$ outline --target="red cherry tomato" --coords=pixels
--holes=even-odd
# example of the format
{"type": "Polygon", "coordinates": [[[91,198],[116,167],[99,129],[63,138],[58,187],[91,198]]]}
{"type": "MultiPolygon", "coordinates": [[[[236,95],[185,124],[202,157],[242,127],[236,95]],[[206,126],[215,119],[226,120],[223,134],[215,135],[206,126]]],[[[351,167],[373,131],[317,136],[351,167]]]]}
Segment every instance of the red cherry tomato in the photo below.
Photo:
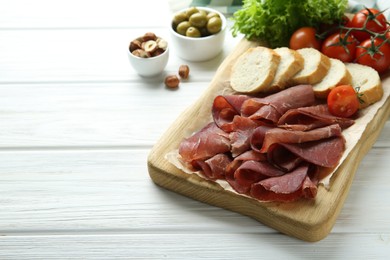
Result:
{"type": "Polygon", "coordinates": [[[331,58],[339,59],[344,62],[351,62],[355,59],[356,47],[357,43],[355,39],[350,35],[346,37],[345,33],[334,33],[325,39],[322,45],[321,52],[327,56],[331,58]]]}
{"type": "Polygon", "coordinates": [[[382,73],[388,70],[390,66],[390,44],[384,43],[382,39],[375,38],[377,39],[368,39],[364,41],[357,47],[356,54],[356,62],[360,64],[366,65],[371,67],[378,71],[378,73],[382,73]]]}
{"type": "MultiPolygon", "coordinates": [[[[354,15],[349,25],[352,28],[363,28],[366,22],[366,26],[365,28],[371,31],[378,33],[383,33],[386,29],[387,25],[386,22],[386,18],[379,10],[372,8],[363,9],[354,15]]],[[[356,39],[358,39],[360,42],[370,38],[370,34],[366,32],[362,31],[356,31],[355,29],[352,33],[356,39]]]]}
{"type": "Polygon", "coordinates": [[[358,111],[359,107],[359,101],[356,93],[354,89],[351,85],[341,85],[332,89],[327,97],[327,101],[329,112],[334,115],[340,117],[350,117],[358,111]]]}
{"type": "Polygon", "coordinates": [[[302,27],[294,32],[290,38],[289,46],[290,48],[295,50],[303,48],[314,48],[318,50],[319,50],[321,45],[321,41],[317,38],[316,33],[316,29],[312,27],[302,27]]]}

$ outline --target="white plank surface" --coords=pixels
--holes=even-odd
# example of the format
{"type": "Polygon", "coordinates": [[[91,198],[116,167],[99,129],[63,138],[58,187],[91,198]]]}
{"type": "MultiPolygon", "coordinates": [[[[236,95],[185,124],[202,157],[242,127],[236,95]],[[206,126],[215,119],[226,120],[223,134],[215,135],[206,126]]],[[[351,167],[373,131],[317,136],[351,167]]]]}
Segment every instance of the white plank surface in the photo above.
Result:
{"type": "MultiPolygon", "coordinates": [[[[145,80],[134,73],[127,60],[126,49],[131,39],[147,31],[153,31],[169,39],[166,23],[170,14],[167,1],[140,1],[135,8],[135,1],[68,1],[61,3],[45,0],[31,1],[17,0],[0,2],[0,259],[200,259],[329,259],[387,259],[390,255],[390,198],[388,163],[390,156],[390,121],[387,122],[377,142],[361,163],[345,205],[330,235],[318,243],[309,243],[285,236],[247,217],[195,201],[162,189],[153,184],[148,175],[146,160],[150,149],[166,129],[185,108],[192,104],[207,87],[220,63],[239,41],[228,34],[223,53],[211,62],[189,63],[192,77],[176,91],[167,90],[162,83],[163,76],[145,80]],[[145,13],[138,10],[147,10],[151,17],[143,23],[145,13]]],[[[175,73],[179,65],[185,62],[177,58],[173,49],[165,73],[175,73]]]]}

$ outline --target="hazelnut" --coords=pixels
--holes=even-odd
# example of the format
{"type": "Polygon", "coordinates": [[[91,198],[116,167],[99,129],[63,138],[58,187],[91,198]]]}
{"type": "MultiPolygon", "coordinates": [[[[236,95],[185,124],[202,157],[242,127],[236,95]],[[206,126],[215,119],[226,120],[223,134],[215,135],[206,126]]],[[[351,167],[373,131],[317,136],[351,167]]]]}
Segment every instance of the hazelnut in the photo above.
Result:
{"type": "Polygon", "coordinates": [[[142,45],[143,48],[146,52],[151,53],[155,51],[158,47],[156,41],[152,40],[151,40],[144,42],[142,45]]]}
{"type": "Polygon", "coordinates": [[[135,56],[142,58],[146,58],[150,57],[150,53],[149,55],[145,50],[141,49],[137,49],[135,50],[131,53],[135,56]]]}
{"type": "Polygon", "coordinates": [[[151,54],[152,58],[153,57],[161,55],[163,53],[164,53],[165,50],[161,49],[162,48],[158,48],[153,52],[151,54]]]}
{"type": "Polygon", "coordinates": [[[158,48],[165,50],[166,49],[168,44],[167,41],[163,40],[165,39],[159,38],[156,40],[156,42],[158,46],[158,48]]]}
{"type": "Polygon", "coordinates": [[[137,40],[133,40],[130,44],[129,48],[130,52],[132,52],[137,49],[141,49],[142,48],[142,44],[140,40],[136,39],[137,40]]]}
{"type": "Polygon", "coordinates": [[[165,85],[169,88],[176,88],[178,87],[180,82],[179,78],[175,75],[168,75],[165,79],[164,84],[165,82],[165,85]]]}
{"type": "Polygon", "coordinates": [[[190,70],[188,66],[189,65],[182,65],[179,67],[179,71],[178,72],[179,76],[183,79],[187,79],[189,75],[190,70]]]}
{"type": "Polygon", "coordinates": [[[148,32],[146,33],[145,33],[143,37],[142,36],[144,42],[151,40],[155,41],[157,40],[157,36],[153,33],[152,32],[148,32]]]}

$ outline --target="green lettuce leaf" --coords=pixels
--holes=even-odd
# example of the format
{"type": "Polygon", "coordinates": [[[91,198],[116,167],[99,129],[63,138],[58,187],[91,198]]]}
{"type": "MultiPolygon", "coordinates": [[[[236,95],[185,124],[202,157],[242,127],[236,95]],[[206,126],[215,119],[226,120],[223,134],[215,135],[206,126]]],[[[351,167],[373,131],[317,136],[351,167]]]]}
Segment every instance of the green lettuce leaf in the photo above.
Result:
{"type": "Polygon", "coordinates": [[[344,15],[349,0],[244,0],[242,8],[234,13],[232,18],[234,22],[232,29],[233,36],[237,36],[239,32],[249,39],[258,39],[265,40],[271,48],[284,46],[288,46],[289,39],[293,32],[299,28],[305,26],[310,26],[317,27],[321,24],[331,24],[340,21],[344,15]]]}

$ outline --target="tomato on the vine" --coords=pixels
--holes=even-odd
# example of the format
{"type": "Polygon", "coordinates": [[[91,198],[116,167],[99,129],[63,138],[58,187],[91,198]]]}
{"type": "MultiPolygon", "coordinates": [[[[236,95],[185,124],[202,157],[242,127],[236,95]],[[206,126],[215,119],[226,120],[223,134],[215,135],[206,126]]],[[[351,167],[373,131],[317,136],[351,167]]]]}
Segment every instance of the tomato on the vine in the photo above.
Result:
{"type": "MultiPolygon", "coordinates": [[[[386,29],[387,25],[386,18],[383,13],[376,9],[372,8],[366,8],[368,9],[363,9],[356,13],[353,17],[349,25],[352,28],[364,28],[364,24],[366,29],[376,33],[383,33],[386,29]]],[[[354,37],[360,41],[363,41],[370,38],[370,34],[367,32],[356,30],[355,29],[352,33],[354,37]]]]}
{"type": "Polygon", "coordinates": [[[327,99],[328,109],[330,113],[336,116],[341,117],[350,117],[358,111],[359,107],[359,100],[357,94],[354,89],[351,85],[339,85],[332,89],[328,95],[327,99]]]}
{"type": "Polygon", "coordinates": [[[321,50],[322,53],[331,58],[339,59],[344,62],[352,62],[355,58],[356,49],[357,41],[350,35],[346,36],[346,33],[334,33],[326,38],[322,45],[321,50]]]}
{"type": "Polygon", "coordinates": [[[357,47],[356,54],[356,62],[360,64],[366,65],[372,67],[380,73],[385,72],[390,66],[390,44],[389,44],[378,38],[373,39],[368,39],[364,41],[357,47]]]}
{"type": "Polygon", "coordinates": [[[289,47],[294,50],[300,49],[303,48],[314,48],[318,50],[319,50],[321,46],[321,42],[319,38],[316,35],[316,29],[312,27],[302,27],[294,32],[290,38],[289,47]]]}

